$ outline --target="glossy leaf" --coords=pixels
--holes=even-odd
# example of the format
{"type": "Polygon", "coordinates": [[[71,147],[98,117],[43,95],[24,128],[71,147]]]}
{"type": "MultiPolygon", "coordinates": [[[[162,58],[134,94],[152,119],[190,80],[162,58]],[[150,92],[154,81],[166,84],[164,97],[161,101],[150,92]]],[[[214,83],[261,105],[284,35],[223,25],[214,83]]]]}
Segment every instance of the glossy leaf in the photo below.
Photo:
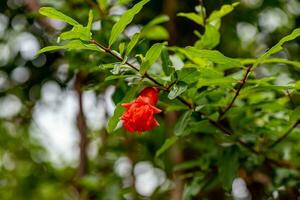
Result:
{"type": "Polygon", "coordinates": [[[45,52],[59,50],[63,49],[70,50],[87,50],[98,51],[103,52],[103,51],[99,49],[96,45],[92,44],[85,44],[79,40],[74,40],[65,45],[59,46],[50,46],[43,48],[37,52],[40,54],[45,52]]]}
{"type": "Polygon", "coordinates": [[[84,41],[89,41],[91,38],[91,34],[88,28],[81,25],[75,25],[71,31],[64,32],[60,35],[60,39],[64,40],[79,39],[83,40],[84,41]]]}
{"type": "Polygon", "coordinates": [[[211,22],[217,19],[219,19],[223,17],[233,11],[236,6],[240,4],[237,2],[231,5],[227,4],[222,6],[220,10],[216,11],[213,11],[212,13],[207,20],[209,22],[211,22]]]}
{"type": "Polygon", "coordinates": [[[236,177],[238,173],[239,163],[239,152],[237,147],[235,146],[230,146],[232,147],[225,148],[219,158],[218,166],[219,168],[219,174],[222,184],[223,182],[223,186],[226,190],[230,190],[232,182],[236,177]]]}
{"type": "Polygon", "coordinates": [[[59,11],[51,7],[43,7],[39,9],[39,13],[50,18],[51,18],[63,21],[71,25],[76,26],[74,25],[79,25],[79,23],[75,20],[59,11]]]}
{"type": "Polygon", "coordinates": [[[187,90],[188,86],[186,83],[182,82],[179,82],[177,83],[172,86],[168,95],[168,98],[172,100],[179,96],[184,92],[187,90]]]}
{"type": "Polygon", "coordinates": [[[187,130],[187,127],[191,119],[192,111],[187,111],[186,113],[181,116],[177,123],[176,123],[174,132],[176,136],[180,136],[184,134],[184,133],[189,130],[187,130]]]}
{"type": "Polygon", "coordinates": [[[253,68],[257,67],[260,63],[264,62],[265,59],[274,54],[282,50],[282,45],[287,42],[293,40],[298,37],[300,36],[300,28],[296,28],[298,29],[292,30],[294,31],[290,34],[281,39],[278,43],[261,56],[259,57],[253,65],[253,68]]]}
{"type": "Polygon", "coordinates": [[[177,14],[177,16],[182,17],[188,18],[189,20],[193,21],[198,24],[202,26],[204,26],[204,24],[203,17],[201,15],[194,13],[181,13],[177,14]]]}
{"type": "Polygon", "coordinates": [[[161,53],[162,67],[162,68],[165,74],[165,75],[169,76],[174,70],[174,68],[172,68],[172,63],[169,57],[168,50],[165,48],[164,47],[161,53]]]}
{"type": "Polygon", "coordinates": [[[140,33],[135,33],[132,37],[130,41],[127,46],[125,55],[128,56],[129,56],[129,55],[138,42],[140,37],[140,33]]]}
{"type": "Polygon", "coordinates": [[[232,66],[242,66],[239,60],[237,59],[230,58],[225,56],[220,52],[215,50],[200,50],[194,47],[188,47],[183,50],[183,51],[187,56],[189,58],[192,60],[196,60],[200,58],[205,59],[206,59],[217,64],[227,65],[232,66]]]}
{"type": "Polygon", "coordinates": [[[217,28],[209,24],[208,23],[205,27],[205,32],[201,39],[196,42],[195,46],[200,49],[212,49],[218,45],[220,41],[220,34],[217,28]]]}
{"type": "Polygon", "coordinates": [[[140,12],[144,5],[150,1],[151,0],[142,0],[124,13],[116,24],[113,26],[109,40],[109,46],[110,46],[116,41],[119,36],[124,30],[128,24],[130,24],[136,14],[140,12]]]}
{"type": "Polygon", "coordinates": [[[163,43],[157,43],[152,46],[151,47],[147,52],[145,56],[145,62],[142,63],[141,67],[140,72],[142,75],[146,73],[146,72],[155,62],[158,59],[165,44],[163,43]]]}
{"type": "Polygon", "coordinates": [[[171,137],[165,140],[164,144],[158,149],[155,155],[155,157],[158,157],[170,148],[177,142],[178,138],[179,137],[174,136],[172,137],[171,137]]]}

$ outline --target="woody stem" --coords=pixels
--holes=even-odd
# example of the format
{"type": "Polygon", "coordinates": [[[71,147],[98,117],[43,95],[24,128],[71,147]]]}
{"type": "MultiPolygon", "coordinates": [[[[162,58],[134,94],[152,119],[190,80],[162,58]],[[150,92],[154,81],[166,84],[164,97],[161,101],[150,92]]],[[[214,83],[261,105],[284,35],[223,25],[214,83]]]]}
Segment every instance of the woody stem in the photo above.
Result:
{"type": "MultiPolygon", "coordinates": [[[[117,59],[118,60],[125,63],[127,65],[136,71],[139,72],[139,69],[135,66],[127,61],[119,55],[115,53],[110,49],[112,48],[106,47],[95,40],[93,38],[90,42],[93,44],[94,44],[107,53],[111,55],[117,59]]],[[[151,81],[156,85],[158,86],[165,91],[170,92],[170,88],[166,87],[162,84],[160,83],[152,77],[146,72],[143,76],[151,81]]],[[[191,109],[193,109],[193,108],[192,104],[183,98],[179,96],[176,98],[191,109]]]]}

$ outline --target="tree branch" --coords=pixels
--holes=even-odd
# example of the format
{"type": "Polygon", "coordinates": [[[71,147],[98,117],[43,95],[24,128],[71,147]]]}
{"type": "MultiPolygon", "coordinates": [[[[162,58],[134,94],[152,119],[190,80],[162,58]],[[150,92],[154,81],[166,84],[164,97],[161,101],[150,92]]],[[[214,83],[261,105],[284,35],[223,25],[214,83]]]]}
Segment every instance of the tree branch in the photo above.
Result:
{"type": "MultiPolygon", "coordinates": [[[[247,149],[251,152],[255,154],[264,156],[267,162],[273,165],[279,166],[282,167],[292,168],[292,164],[284,162],[284,163],[273,159],[268,157],[264,154],[261,152],[259,152],[254,149],[244,142],[240,140],[238,140],[238,144],[245,147],[247,149]]],[[[113,52],[110,48],[106,47],[95,40],[94,39],[90,41],[91,43],[96,45],[101,49],[108,53],[114,57],[118,60],[125,63],[127,65],[139,73],[139,69],[127,61],[126,61],[120,56],[113,52]]],[[[233,105],[241,90],[245,84],[248,77],[251,71],[252,67],[251,65],[247,70],[238,88],[234,97],[229,105],[228,105],[219,118],[220,119],[233,105]]],[[[210,123],[226,135],[233,135],[233,133],[226,129],[223,125],[218,122],[220,121],[216,121],[208,117],[203,113],[198,111],[201,115],[206,116],[210,123]]],[[[147,73],[143,76],[147,78],[151,81],[165,91],[169,92],[170,90],[171,89],[164,86],[153,78],[147,73]]],[[[180,96],[178,96],[177,99],[187,106],[190,109],[194,110],[194,106],[189,102],[180,96]]]]}
{"type": "Polygon", "coordinates": [[[240,84],[236,91],[234,96],[233,98],[226,108],[221,113],[219,117],[219,119],[220,121],[225,114],[226,114],[229,109],[231,109],[241,90],[244,86],[247,80],[253,66],[249,66],[243,78],[240,82],[240,84]]]}
{"type": "Polygon", "coordinates": [[[88,161],[87,152],[88,141],[87,132],[87,128],[85,120],[85,117],[83,109],[82,89],[83,74],[79,73],[76,75],[75,82],[75,90],[77,94],[78,98],[78,102],[79,110],[77,114],[77,127],[79,131],[80,137],[80,142],[79,147],[80,151],[79,164],[78,169],[77,176],[80,177],[84,176],[87,172],[88,161]]]}
{"type": "Polygon", "coordinates": [[[272,149],[273,148],[280,143],[285,139],[286,139],[291,132],[300,124],[300,120],[297,121],[288,129],[286,133],[285,133],[274,142],[269,146],[269,149],[272,149]]]}
{"type": "MultiPolygon", "coordinates": [[[[107,53],[111,55],[117,59],[118,60],[125,63],[127,65],[136,71],[139,72],[139,69],[132,64],[127,61],[125,61],[125,59],[120,56],[112,51],[110,48],[106,47],[95,40],[93,38],[90,42],[93,44],[94,44],[103,50],[107,53]]],[[[165,87],[164,85],[160,83],[152,77],[146,72],[144,75],[144,77],[148,79],[154,83],[154,84],[158,86],[163,90],[170,92],[170,88],[165,87]]],[[[193,105],[189,102],[183,98],[179,96],[176,98],[184,104],[191,109],[193,109],[193,105]]]]}

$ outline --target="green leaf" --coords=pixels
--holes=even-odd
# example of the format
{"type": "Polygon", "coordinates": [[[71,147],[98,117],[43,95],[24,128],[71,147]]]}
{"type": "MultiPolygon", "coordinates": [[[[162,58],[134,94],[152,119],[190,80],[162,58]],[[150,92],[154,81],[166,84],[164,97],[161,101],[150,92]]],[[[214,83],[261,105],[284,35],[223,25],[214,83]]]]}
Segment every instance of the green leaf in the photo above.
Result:
{"type": "Polygon", "coordinates": [[[140,12],[140,11],[146,3],[147,3],[151,0],[142,0],[124,13],[121,17],[119,21],[113,26],[111,34],[109,40],[109,46],[110,46],[116,41],[118,37],[123,31],[130,22],[131,24],[131,22],[136,14],[140,12]]]}
{"type": "Polygon", "coordinates": [[[299,119],[300,121],[300,106],[298,106],[292,113],[290,119],[290,120],[292,123],[293,124],[297,122],[299,119]]]}
{"type": "Polygon", "coordinates": [[[75,20],[59,11],[53,8],[49,7],[42,7],[39,9],[39,13],[50,18],[51,18],[63,21],[71,25],[76,26],[74,25],[79,25],[79,23],[75,20]]]}
{"type": "Polygon", "coordinates": [[[122,115],[125,109],[125,108],[121,106],[122,103],[129,102],[135,97],[136,93],[139,88],[137,87],[131,87],[127,92],[125,96],[120,103],[117,104],[113,115],[108,121],[107,129],[108,133],[112,133],[115,129],[117,125],[120,120],[120,118],[122,115]]]}
{"type": "Polygon", "coordinates": [[[177,142],[178,138],[179,137],[174,136],[172,137],[171,137],[167,139],[166,140],[162,146],[157,150],[155,157],[158,157],[171,147],[171,146],[177,142]]]}
{"type": "Polygon", "coordinates": [[[168,98],[172,100],[176,98],[176,97],[180,95],[187,90],[188,86],[185,82],[179,82],[177,83],[172,86],[168,95],[168,98]]]}
{"type": "MultiPolygon", "coordinates": [[[[286,60],[288,59],[276,58],[267,58],[260,62],[263,63],[280,63],[290,65],[295,67],[300,68],[300,62],[296,61],[286,60]]],[[[243,65],[247,65],[256,63],[257,61],[257,59],[253,59],[249,58],[247,59],[240,59],[240,61],[243,65]]]]}
{"type": "Polygon", "coordinates": [[[219,85],[222,86],[230,85],[230,87],[233,83],[237,83],[239,81],[230,77],[222,77],[224,78],[219,78],[211,79],[213,78],[206,79],[200,78],[197,85],[198,88],[205,86],[219,85]]]}
{"type": "Polygon", "coordinates": [[[216,50],[200,50],[194,47],[186,47],[182,52],[190,59],[197,63],[197,60],[203,58],[201,59],[206,59],[214,63],[223,65],[234,66],[242,66],[242,65],[238,59],[235,59],[224,56],[223,54],[216,50]]]}
{"type": "Polygon", "coordinates": [[[217,28],[216,27],[209,24],[208,23],[205,27],[205,31],[203,37],[202,35],[201,39],[196,42],[195,46],[200,49],[212,49],[218,45],[220,41],[220,34],[217,28]]]}
{"type": "Polygon", "coordinates": [[[74,40],[65,45],[59,46],[50,46],[43,48],[40,50],[39,50],[37,54],[40,54],[45,52],[59,50],[63,49],[72,50],[90,50],[103,52],[103,51],[99,49],[96,45],[92,44],[85,44],[79,40],[74,40]]]}
{"type": "Polygon", "coordinates": [[[230,190],[232,183],[234,179],[237,175],[239,166],[239,154],[238,147],[234,146],[232,146],[230,147],[224,148],[222,154],[220,155],[218,164],[219,168],[219,175],[220,179],[223,184],[223,186],[226,190],[230,190]]]}
{"type": "Polygon", "coordinates": [[[169,16],[165,15],[161,15],[156,17],[148,23],[143,29],[149,28],[155,25],[156,25],[167,22],[170,19],[169,16]]]}
{"type": "Polygon", "coordinates": [[[191,119],[192,111],[187,111],[186,113],[181,116],[177,123],[176,123],[174,132],[176,136],[180,136],[184,134],[187,130],[187,127],[191,119]]]}
{"type": "Polygon", "coordinates": [[[105,79],[105,81],[108,81],[118,79],[123,79],[131,77],[135,77],[137,75],[110,75],[112,76],[107,76],[105,79]]]}
{"type": "Polygon", "coordinates": [[[143,29],[142,28],[141,37],[144,37],[151,40],[167,40],[169,38],[169,34],[165,27],[158,25],[154,26],[151,26],[151,28],[143,29]]]}
{"type": "Polygon", "coordinates": [[[128,56],[129,56],[129,55],[135,46],[138,42],[140,37],[140,33],[135,33],[132,37],[130,41],[127,46],[125,55],[128,56]]]}
{"type": "Polygon", "coordinates": [[[292,30],[294,31],[290,34],[284,37],[274,46],[261,56],[259,57],[253,65],[253,68],[257,67],[260,63],[264,62],[268,57],[282,50],[283,49],[282,46],[284,43],[295,39],[296,38],[300,36],[300,28],[296,28],[298,29],[292,30]]]}
{"type": "Polygon", "coordinates": [[[233,11],[236,6],[240,4],[237,2],[231,5],[227,4],[222,6],[220,10],[212,12],[212,13],[207,20],[207,22],[211,22],[215,20],[219,19],[233,11]]]}
{"type": "Polygon", "coordinates": [[[88,30],[91,31],[93,20],[93,12],[91,9],[89,12],[89,15],[87,27],[88,30]]]}
{"type": "Polygon", "coordinates": [[[204,26],[204,24],[203,17],[201,15],[194,13],[178,13],[177,16],[182,17],[184,17],[190,19],[192,21],[193,21],[198,24],[204,26]]]}
{"type": "Polygon", "coordinates": [[[169,57],[168,51],[167,48],[163,48],[161,53],[162,67],[163,70],[166,76],[169,76],[174,70],[174,68],[172,68],[172,63],[169,57]]]}
{"type": "Polygon", "coordinates": [[[125,43],[123,42],[119,44],[119,54],[122,56],[125,50],[125,43]]]}
{"type": "Polygon", "coordinates": [[[206,183],[205,179],[204,181],[205,176],[203,175],[200,176],[200,178],[198,174],[198,176],[194,177],[191,183],[190,184],[186,184],[184,190],[183,194],[183,198],[181,198],[185,200],[189,200],[196,199],[192,197],[194,197],[198,194],[205,185],[206,183]]]}
{"type": "Polygon", "coordinates": [[[63,40],[80,39],[84,41],[90,41],[91,37],[91,34],[88,28],[81,25],[75,25],[71,31],[64,32],[58,37],[63,40]]]}
{"type": "Polygon", "coordinates": [[[180,81],[182,81],[188,84],[190,84],[196,82],[199,78],[200,73],[196,68],[190,67],[185,67],[180,70],[176,70],[176,71],[178,78],[177,80],[180,81]]]}
{"type": "Polygon", "coordinates": [[[115,5],[120,5],[127,4],[133,1],[134,0],[118,0],[115,5]]]}
{"type": "Polygon", "coordinates": [[[145,56],[145,62],[142,63],[140,71],[140,74],[145,74],[148,69],[152,66],[159,57],[163,48],[164,48],[165,43],[157,43],[152,46],[151,47],[147,52],[145,56]]]}

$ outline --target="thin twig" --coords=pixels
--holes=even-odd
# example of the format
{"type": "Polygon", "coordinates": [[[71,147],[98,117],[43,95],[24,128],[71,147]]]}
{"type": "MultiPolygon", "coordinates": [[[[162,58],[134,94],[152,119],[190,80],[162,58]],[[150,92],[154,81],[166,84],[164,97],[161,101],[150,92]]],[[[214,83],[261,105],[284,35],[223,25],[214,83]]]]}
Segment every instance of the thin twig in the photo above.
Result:
{"type": "MultiPolygon", "coordinates": [[[[127,65],[136,71],[139,72],[139,69],[132,64],[127,61],[119,55],[113,52],[110,48],[106,47],[95,40],[94,39],[90,41],[90,42],[96,45],[107,53],[108,53],[114,57],[118,60],[125,63],[127,65]]],[[[151,81],[162,89],[169,92],[170,90],[171,89],[164,86],[164,85],[160,83],[152,77],[146,72],[143,76],[151,81]]],[[[190,108],[188,109],[193,109],[193,105],[189,102],[183,98],[179,96],[178,95],[177,99],[190,108]]]]}
{"type": "Polygon", "coordinates": [[[244,86],[247,80],[253,66],[249,66],[243,78],[240,82],[240,84],[236,91],[234,96],[233,98],[226,108],[221,113],[219,117],[219,120],[223,119],[222,118],[226,113],[229,109],[231,109],[241,90],[244,86]]]}
{"type": "Polygon", "coordinates": [[[273,148],[280,143],[285,139],[286,139],[291,132],[300,124],[300,120],[297,121],[288,129],[286,133],[285,133],[274,142],[269,146],[269,149],[272,149],[273,148]]]}
{"type": "MultiPolygon", "coordinates": [[[[245,147],[246,148],[251,152],[257,155],[261,155],[264,156],[266,161],[273,165],[274,165],[282,167],[293,168],[292,164],[284,162],[281,162],[268,157],[264,154],[261,152],[259,152],[254,149],[246,143],[240,140],[238,140],[238,144],[245,147]]],[[[109,48],[106,47],[95,40],[91,40],[90,42],[96,45],[100,48],[114,57],[118,60],[125,63],[127,65],[139,73],[139,69],[127,61],[125,61],[122,57],[115,53],[109,48]]],[[[225,110],[224,109],[223,115],[231,108],[240,91],[243,87],[247,79],[252,68],[252,66],[248,67],[248,68],[244,77],[241,81],[241,83],[232,101],[225,110]]],[[[206,116],[209,122],[223,133],[223,134],[228,135],[233,135],[233,133],[228,130],[221,124],[219,122],[212,119],[208,117],[203,113],[198,111],[201,115],[206,116]]],[[[170,91],[170,88],[168,88],[164,86],[153,78],[147,73],[143,76],[147,78],[155,84],[160,87],[164,90],[168,92],[170,91]]],[[[194,106],[189,102],[180,96],[178,96],[177,99],[187,106],[190,109],[194,110],[194,106]]]]}
{"type": "Polygon", "coordinates": [[[287,95],[293,107],[295,107],[295,104],[291,95],[289,91],[290,90],[285,91],[287,92],[287,95]]]}
{"type": "Polygon", "coordinates": [[[100,6],[92,0],[85,0],[87,4],[90,4],[88,5],[92,8],[95,8],[99,14],[101,16],[99,17],[104,17],[106,14],[107,13],[103,10],[102,10],[100,6]]]}

